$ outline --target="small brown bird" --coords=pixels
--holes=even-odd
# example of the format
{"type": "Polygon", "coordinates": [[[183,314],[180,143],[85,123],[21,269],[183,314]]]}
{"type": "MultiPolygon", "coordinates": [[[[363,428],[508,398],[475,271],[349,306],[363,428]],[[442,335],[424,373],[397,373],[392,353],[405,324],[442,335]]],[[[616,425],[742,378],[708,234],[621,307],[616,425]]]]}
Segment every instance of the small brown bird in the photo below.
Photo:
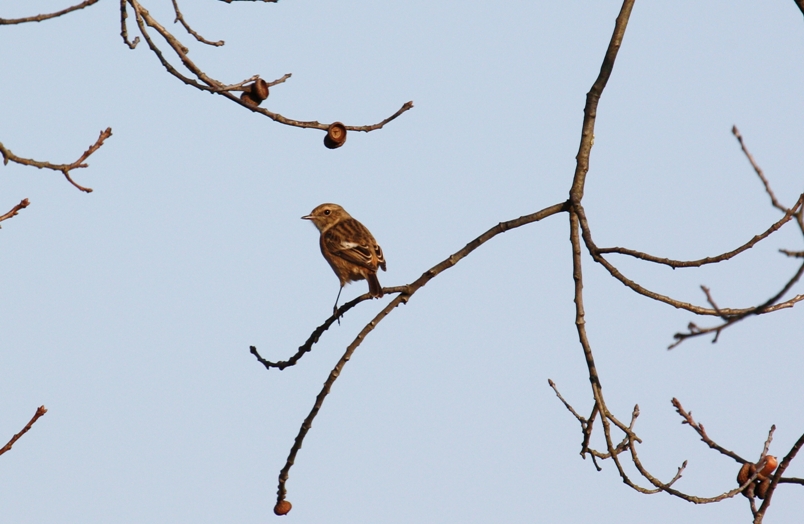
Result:
{"type": "Polygon", "coordinates": [[[318,206],[308,215],[301,218],[312,221],[320,232],[320,248],[323,255],[339,279],[341,288],[336,299],[335,311],[341,291],[347,283],[364,279],[368,281],[370,295],[376,298],[384,295],[377,277],[377,269],[387,270],[382,250],[368,229],[337,204],[326,203],[318,206]]]}

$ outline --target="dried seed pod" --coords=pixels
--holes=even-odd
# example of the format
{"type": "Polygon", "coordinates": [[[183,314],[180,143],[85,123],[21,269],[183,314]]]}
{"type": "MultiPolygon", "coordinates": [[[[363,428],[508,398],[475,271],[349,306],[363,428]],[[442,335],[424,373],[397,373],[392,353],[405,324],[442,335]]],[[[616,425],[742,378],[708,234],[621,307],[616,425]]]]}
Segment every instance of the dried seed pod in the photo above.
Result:
{"type": "Polygon", "coordinates": [[[251,107],[257,107],[261,101],[254,98],[254,97],[248,89],[241,93],[240,98],[241,100],[251,107]]]}
{"type": "Polygon", "coordinates": [[[742,465],[739,471],[737,478],[738,485],[744,485],[756,472],[756,466],[751,463],[746,463],[742,465]]]}
{"type": "Polygon", "coordinates": [[[764,500],[769,488],[771,483],[770,478],[766,478],[758,483],[756,485],[754,492],[757,497],[764,500]]]}
{"type": "Polygon", "coordinates": [[[777,457],[769,455],[765,457],[765,463],[763,467],[760,471],[758,475],[759,479],[764,479],[770,476],[776,468],[778,464],[777,457]]]}
{"type": "Polygon", "coordinates": [[[281,500],[277,502],[274,508],[274,513],[279,516],[285,515],[291,510],[292,506],[290,502],[286,500],[281,500]]]}
{"type": "Polygon", "coordinates": [[[268,83],[263,80],[262,78],[258,78],[250,87],[251,94],[253,98],[261,102],[268,98],[269,92],[268,83]]]}
{"type": "Polygon", "coordinates": [[[340,122],[334,122],[329,127],[326,135],[324,139],[324,145],[330,149],[335,149],[340,147],[345,143],[346,139],[347,131],[344,125],[340,122]]]}

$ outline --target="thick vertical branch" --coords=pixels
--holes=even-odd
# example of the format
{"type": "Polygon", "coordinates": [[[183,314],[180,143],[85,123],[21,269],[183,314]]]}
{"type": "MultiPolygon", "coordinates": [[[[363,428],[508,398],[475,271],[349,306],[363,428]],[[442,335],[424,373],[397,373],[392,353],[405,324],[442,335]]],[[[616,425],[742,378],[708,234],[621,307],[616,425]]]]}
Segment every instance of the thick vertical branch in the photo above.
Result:
{"type": "Polygon", "coordinates": [[[573,182],[570,192],[570,200],[573,204],[580,202],[583,196],[586,175],[589,169],[589,158],[594,139],[594,130],[599,100],[612,72],[613,68],[628,22],[635,0],[625,0],[615,23],[615,28],[598,76],[590,91],[587,93],[581,137],[581,141],[578,153],[576,157],[576,168],[573,182]]]}

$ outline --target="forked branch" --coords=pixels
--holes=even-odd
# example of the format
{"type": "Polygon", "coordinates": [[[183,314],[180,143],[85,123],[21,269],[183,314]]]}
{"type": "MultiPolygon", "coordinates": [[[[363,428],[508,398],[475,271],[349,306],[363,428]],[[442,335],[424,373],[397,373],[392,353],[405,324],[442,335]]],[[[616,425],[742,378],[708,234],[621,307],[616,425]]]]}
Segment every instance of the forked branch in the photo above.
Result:
{"type": "Polygon", "coordinates": [[[100,0],[87,0],[76,5],[63,9],[59,11],[47,14],[40,14],[28,17],[15,19],[6,19],[0,18],[0,25],[11,25],[32,22],[39,22],[61,16],[77,10],[79,10],[97,3],[100,0]]]}
{"type": "Polygon", "coordinates": [[[9,161],[24,165],[36,167],[40,169],[48,169],[61,172],[70,183],[80,190],[89,193],[94,191],[90,188],[79,185],[70,176],[70,170],[88,167],[88,164],[84,163],[86,159],[101,147],[106,139],[112,135],[111,127],[101,132],[98,138],[75,162],[68,164],[53,164],[49,162],[20,157],[14,154],[0,142],[0,153],[3,157],[5,166],[9,161]]]}
{"type": "MultiPolygon", "coordinates": [[[[136,46],[139,37],[129,41],[127,26],[128,7],[131,7],[141,35],[167,72],[184,83],[201,90],[222,96],[252,111],[263,115],[281,124],[295,127],[316,129],[327,131],[333,123],[326,124],[315,121],[304,121],[292,119],[260,106],[264,98],[255,102],[244,96],[236,96],[234,92],[241,92],[249,86],[245,85],[260,79],[258,74],[234,84],[226,84],[205,73],[188,55],[189,49],[151,15],[149,11],[137,0],[121,0],[121,35],[125,43],[132,49],[136,46]],[[184,73],[168,59],[152,35],[151,30],[155,31],[175,54],[182,66],[189,74],[184,73]]],[[[350,125],[344,126],[347,131],[370,132],[381,128],[413,107],[413,102],[407,102],[392,115],[375,124],[359,126],[350,125]]],[[[187,32],[203,43],[215,46],[225,45],[223,41],[210,41],[204,38],[187,23],[179,8],[178,1],[173,0],[176,21],[181,23],[187,32]]],[[[268,83],[269,87],[283,82],[292,75],[287,74],[278,80],[268,83]]]]}

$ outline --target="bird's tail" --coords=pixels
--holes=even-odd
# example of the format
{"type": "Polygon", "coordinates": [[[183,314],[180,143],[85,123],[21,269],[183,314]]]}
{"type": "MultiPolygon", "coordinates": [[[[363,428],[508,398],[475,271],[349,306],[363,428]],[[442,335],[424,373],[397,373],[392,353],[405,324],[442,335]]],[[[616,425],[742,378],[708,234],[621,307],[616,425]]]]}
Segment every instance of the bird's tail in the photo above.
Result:
{"type": "Polygon", "coordinates": [[[377,277],[376,273],[369,273],[367,276],[367,280],[369,287],[369,292],[371,296],[375,298],[379,298],[383,296],[382,286],[381,286],[377,277]]]}

